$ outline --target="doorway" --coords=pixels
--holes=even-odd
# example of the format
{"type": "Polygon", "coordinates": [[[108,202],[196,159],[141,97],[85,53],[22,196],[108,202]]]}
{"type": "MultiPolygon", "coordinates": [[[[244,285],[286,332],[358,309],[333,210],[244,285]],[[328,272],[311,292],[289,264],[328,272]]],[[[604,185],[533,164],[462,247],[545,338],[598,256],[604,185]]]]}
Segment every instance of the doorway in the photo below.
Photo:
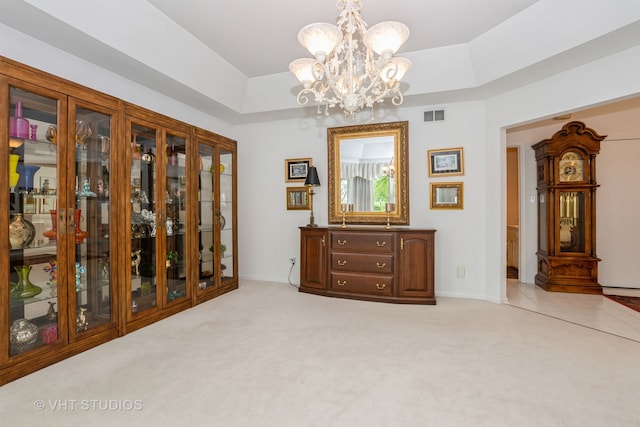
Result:
{"type": "Polygon", "coordinates": [[[506,197],[507,213],[506,217],[507,221],[506,240],[506,275],[507,279],[519,279],[519,259],[520,255],[519,250],[519,169],[519,147],[507,147],[506,164],[506,197]]]}

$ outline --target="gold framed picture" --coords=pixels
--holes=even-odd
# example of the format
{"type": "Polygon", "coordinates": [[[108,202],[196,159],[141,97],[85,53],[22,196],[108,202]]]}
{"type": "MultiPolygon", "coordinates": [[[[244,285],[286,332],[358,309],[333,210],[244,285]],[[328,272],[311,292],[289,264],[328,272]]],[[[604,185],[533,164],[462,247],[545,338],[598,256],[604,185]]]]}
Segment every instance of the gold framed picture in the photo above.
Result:
{"type": "Polygon", "coordinates": [[[311,210],[312,199],[310,194],[309,187],[303,186],[305,187],[286,187],[286,201],[287,210],[311,210]]]}
{"type": "Polygon", "coordinates": [[[300,158],[296,159],[285,159],[285,182],[304,182],[306,178],[308,170],[312,163],[312,158],[300,158]]]}
{"type": "Polygon", "coordinates": [[[428,173],[430,177],[445,176],[464,175],[464,170],[463,147],[458,147],[456,148],[442,149],[432,150],[428,150],[428,173]]]}
{"type": "Polygon", "coordinates": [[[463,182],[449,182],[447,183],[430,183],[430,209],[463,209],[463,182]]]}

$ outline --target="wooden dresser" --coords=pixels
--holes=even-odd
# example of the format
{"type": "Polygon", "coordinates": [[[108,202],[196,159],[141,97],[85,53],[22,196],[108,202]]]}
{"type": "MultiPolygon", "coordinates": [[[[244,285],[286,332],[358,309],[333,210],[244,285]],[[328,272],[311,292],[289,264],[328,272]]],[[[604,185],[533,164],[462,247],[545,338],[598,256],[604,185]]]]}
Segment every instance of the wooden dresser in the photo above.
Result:
{"type": "Polygon", "coordinates": [[[352,226],[348,228],[330,227],[301,227],[300,282],[300,292],[304,292],[327,296],[385,302],[423,304],[435,304],[434,281],[434,238],[435,230],[403,228],[365,227],[352,226]]]}

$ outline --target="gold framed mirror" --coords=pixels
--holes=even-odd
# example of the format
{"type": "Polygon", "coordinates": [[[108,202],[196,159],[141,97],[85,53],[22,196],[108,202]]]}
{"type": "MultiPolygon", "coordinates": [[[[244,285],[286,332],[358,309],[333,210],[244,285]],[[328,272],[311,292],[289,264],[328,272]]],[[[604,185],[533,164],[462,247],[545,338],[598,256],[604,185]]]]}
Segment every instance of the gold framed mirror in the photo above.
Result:
{"type": "Polygon", "coordinates": [[[357,224],[386,224],[388,219],[390,224],[409,225],[408,180],[408,121],[371,124],[330,128],[327,130],[328,146],[328,192],[329,223],[344,223],[357,224]]]}

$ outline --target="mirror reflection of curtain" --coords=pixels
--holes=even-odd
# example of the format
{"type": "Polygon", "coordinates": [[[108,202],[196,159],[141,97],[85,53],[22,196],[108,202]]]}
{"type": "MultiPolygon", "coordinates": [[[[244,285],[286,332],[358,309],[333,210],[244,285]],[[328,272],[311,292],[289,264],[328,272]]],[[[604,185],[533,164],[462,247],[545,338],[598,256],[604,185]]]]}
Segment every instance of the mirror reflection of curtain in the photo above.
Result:
{"type": "Polygon", "coordinates": [[[373,211],[373,181],[365,179],[355,175],[348,183],[348,203],[353,203],[355,211],[373,211]]]}
{"type": "Polygon", "coordinates": [[[344,203],[350,203],[354,204],[354,210],[359,212],[366,211],[374,211],[373,189],[374,183],[382,174],[382,167],[386,164],[385,162],[367,163],[350,163],[342,162],[341,165],[340,177],[347,182],[347,200],[341,201],[344,203]]]}

